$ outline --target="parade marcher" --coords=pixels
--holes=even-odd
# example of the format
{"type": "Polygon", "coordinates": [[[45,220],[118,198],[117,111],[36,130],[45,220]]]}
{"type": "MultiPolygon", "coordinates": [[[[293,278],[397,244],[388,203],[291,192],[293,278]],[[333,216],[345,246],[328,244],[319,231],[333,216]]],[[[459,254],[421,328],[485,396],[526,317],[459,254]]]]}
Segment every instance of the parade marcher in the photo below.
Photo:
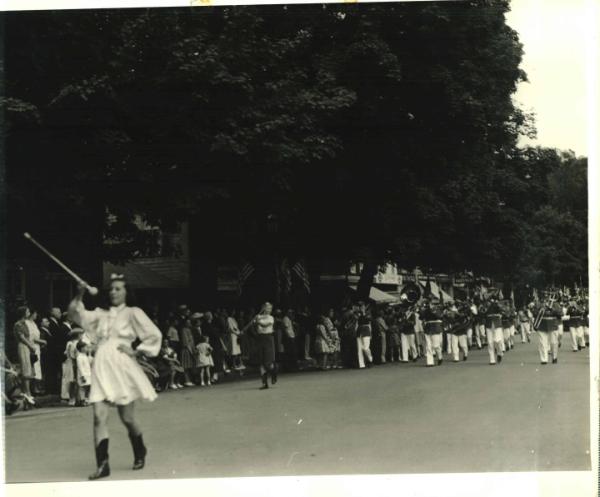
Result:
{"type": "Polygon", "coordinates": [[[413,362],[417,362],[418,356],[416,341],[416,333],[415,329],[416,325],[416,314],[414,308],[409,308],[404,313],[399,322],[401,338],[402,362],[409,362],[409,356],[413,362]]]}
{"type": "Polygon", "coordinates": [[[426,350],[426,341],[424,329],[423,322],[421,318],[421,314],[423,309],[419,307],[415,309],[414,315],[415,321],[415,339],[417,347],[418,357],[424,357],[426,350]]]}
{"type": "Polygon", "coordinates": [[[558,361],[558,322],[562,317],[562,311],[559,304],[556,302],[553,303],[548,301],[541,304],[539,311],[543,313],[538,326],[539,346],[538,348],[540,357],[540,362],[544,365],[548,363],[549,355],[551,353],[553,363],[556,364],[558,361]]]}
{"type": "Polygon", "coordinates": [[[586,348],[584,331],[583,327],[584,321],[583,310],[574,299],[572,300],[568,309],[569,321],[569,328],[571,336],[572,346],[573,351],[576,352],[586,348]]]}
{"type": "Polygon", "coordinates": [[[504,350],[503,344],[504,338],[501,319],[502,319],[501,309],[495,297],[493,297],[484,305],[483,314],[485,317],[486,339],[488,346],[490,365],[494,365],[502,361],[504,350]]]}
{"type": "Polygon", "coordinates": [[[507,351],[512,350],[514,345],[511,332],[511,328],[514,324],[514,319],[511,313],[511,310],[508,303],[504,302],[501,308],[501,321],[502,325],[503,335],[504,350],[507,351]]]}
{"type": "Polygon", "coordinates": [[[526,343],[530,342],[531,329],[531,325],[529,315],[526,306],[523,306],[518,312],[517,317],[519,324],[519,328],[521,336],[521,343],[526,343]]]}
{"type": "Polygon", "coordinates": [[[426,365],[430,367],[434,366],[434,355],[437,359],[437,364],[441,365],[443,361],[442,340],[443,323],[442,318],[443,312],[441,308],[434,308],[429,300],[425,299],[425,308],[420,315],[424,326],[426,350],[426,365]]]}
{"type": "Polygon", "coordinates": [[[356,342],[357,340],[358,362],[359,368],[362,369],[366,367],[371,367],[373,363],[373,359],[370,347],[372,333],[371,320],[364,303],[360,302],[357,311],[357,323],[358,325],[356,342]]]}
{"type": "Polygon", "coordinates": [[[135,359],[139,355],[157,357],[161,347],[161,334],[158,328],[140,308],[127,306],[129,288],[123,275],[112,275],[109,294],[111,306],[109,310],[98,308],[92,311],[86,310],[82,301],[85,287],[81,286],[78,294],[71,305],[70,311],[73,319],[77,324],[81,325],[92,342],[96,344],[96,351],[92,365],[92,377],[89,402],[93,404],[94,416],[94,435],[97,469],[89,478],[93,480],[110,475],[108,447],[109,440],[108,425],[109,406],[116,405],[121,420],[127,429],[134,455],[133,469],[138,470],[144,468],[147,451],[143,441],[141,428],[135,418],[135,400],[153,401],[157,396],[154,388],[135,359]],[[133,349],[132,345],[134,341],[139,344],[133,349]]]}
{"type": "Polygon", "coordinates": [[[481,307],[474,302],[471,307],[471,311],[474,317],[473,324],[474,331],[475,341],[479,350],[481,350],[486,342],[485,318],[484,314],[480,311],[481,307]]]}
{"type": "Polygon", "coordinates": [[[269,389],[268,378],[268,374],[271,373],[271,384],[274,385],[277,381],[277,368],[275,360],[274,323],[276,323],[272,314],[273,310],[273,305],[267,302],[262,306],[260,313],[250,322],[255,326],[255,330],[257,334],[258,346],[260,365],[260,370],[262,382],[261,390],[269,389]]]}
{"type": "Polygon", "coordinates": [[[455,314],[452,319],[450,334],[453,358],[454,362],[459,362],[460,358],[460,349],[463,353],[463,361],[467,361],[469,348],[468,344],[467,331],[472,325],[472,318],[468,306],[456,310],[455,314]]]}

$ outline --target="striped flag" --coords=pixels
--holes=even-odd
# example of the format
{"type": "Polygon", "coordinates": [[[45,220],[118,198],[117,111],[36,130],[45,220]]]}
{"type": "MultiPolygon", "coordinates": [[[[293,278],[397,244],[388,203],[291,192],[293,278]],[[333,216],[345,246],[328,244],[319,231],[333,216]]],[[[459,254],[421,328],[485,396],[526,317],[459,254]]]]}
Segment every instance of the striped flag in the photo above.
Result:
{"type": "Polygon", "coordinates": [[[238,295],[242,295],[244,286],[247,281],[251,276],[254,273],[255,269],[251,264],[246,263],[239,269],[238,282],[238,295]]]}
{"type": "Polygon", "coordinates": [[[310,293],[310,282],[308,274],[306,270],[304,262],[300,259],[292,268],[292,270],[300,279],[307,293],[310,293]]]}
{"type": "Polygon", "coordinates": [[[292,275],[288,261],[285,257],[281,262],[280,270],[281,286],[283,293],[290,293],[292,286],[292,275]]]}
{"type": "Polygon", "coordinates": [[[427,276],[427,278],[425,286],[425,297],[427,298],[431,298],[433,292],[432,291],[431,282],[429,276],[427,276]]]}

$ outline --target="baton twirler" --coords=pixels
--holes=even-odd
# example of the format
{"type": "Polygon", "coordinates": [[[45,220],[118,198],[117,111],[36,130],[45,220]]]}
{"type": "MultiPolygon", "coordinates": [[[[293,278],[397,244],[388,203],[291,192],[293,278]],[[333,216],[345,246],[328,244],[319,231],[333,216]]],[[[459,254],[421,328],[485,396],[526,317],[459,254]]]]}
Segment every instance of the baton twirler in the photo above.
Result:
{"type": "Polygon", "coordinates": [[[76,282],[87,290],[89,294],[94,295],[98,295],[98,288],[91,286],[80,277],[73,271],[69,268],[61,261],[50,252],[43,246],[32,237],[29,233],[25,232],[24,237],[29,240],[72,277],[76,280],[76,282]]]}

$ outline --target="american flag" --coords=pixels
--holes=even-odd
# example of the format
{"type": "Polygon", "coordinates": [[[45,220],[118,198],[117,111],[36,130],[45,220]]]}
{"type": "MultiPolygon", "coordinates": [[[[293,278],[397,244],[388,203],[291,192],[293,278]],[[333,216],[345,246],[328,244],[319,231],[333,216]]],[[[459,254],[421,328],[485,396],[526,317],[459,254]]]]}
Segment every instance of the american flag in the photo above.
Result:
{"type": "Polygon", "coordinates": [[[307,293],[310,293],[310,282],[308,274],[306,270],[304,262],[300,260],[292,267],[292,271],[294,271],[300,279],[307,293]]]}
{"type": "Polygon", "coordinates": [[[288,260],[285,257],[281,262],[280,268],[281,288],[284,293],[289,293],[292,288],[292,276],[288,260]]]}
{"type": "Polygon", "coordinates": [[[238,281],[238,295],[242,295],[243,289],[246,282],[254,272],[255,268],[249,263],[245,263],[239,270],[238,281]]]}

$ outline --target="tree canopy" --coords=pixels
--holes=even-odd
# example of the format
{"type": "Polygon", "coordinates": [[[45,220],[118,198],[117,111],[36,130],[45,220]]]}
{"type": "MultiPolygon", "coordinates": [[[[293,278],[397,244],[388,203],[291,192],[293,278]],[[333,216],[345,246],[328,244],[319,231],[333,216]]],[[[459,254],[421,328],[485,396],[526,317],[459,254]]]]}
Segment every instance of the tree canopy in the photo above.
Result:
{"type": "Polygon", "coordinates": [[[205,248],[226,257],[264,253],[266,242],[277,251],[321,258],[346,258],[361,254],[373,260],[392,259],[408,266],[419,265],[449,271],[467,268],[488,274],[563,279],[585,267],[585,161],[550,150],[518,148],[519,136],[534,134],[533,120],[511,100],[517,84],[527,78],[520,68],[522,49],[516,33],[505,23],[509,1],[277,6],[16,13],[5,15],[7,55],[4,67],[8,189],[11,238],[25,225],[59,237],[66,232],[93,245],[99,232],[116,242],[104,247],[104,259],[127,260],[145,240],[133,221],[138,217],[165,229],[189,217],[212,229],[205,248]],[[265,238],[265,225],[276,220],[278,236],[265,238]]]}

